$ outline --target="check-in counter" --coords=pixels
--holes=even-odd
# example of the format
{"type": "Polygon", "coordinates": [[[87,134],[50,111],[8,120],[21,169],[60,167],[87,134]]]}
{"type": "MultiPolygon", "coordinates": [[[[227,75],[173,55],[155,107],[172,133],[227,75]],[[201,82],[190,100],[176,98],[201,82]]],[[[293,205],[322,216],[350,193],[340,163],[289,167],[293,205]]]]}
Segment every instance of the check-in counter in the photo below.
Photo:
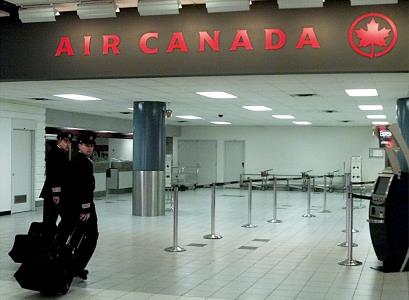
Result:
{"type": "Polygon", "coordinates": [[[121,161],[119,162],[111,162],[111,168],[108,169],[106,182],[109,193],[117,194],[122,193],[128,193],[132,191],[132,168],[133,164],[132,161],[121,161]]]}
{"type": "Polygon", "coordinates": [[[94,162],[93,166],[94,170],[95,184],[94,196],[97,197],[105,196],[107,191],[106,182],[106,171],[109,167],[109,165],[108,161],[102,161],[98,162],[94,162]]]}

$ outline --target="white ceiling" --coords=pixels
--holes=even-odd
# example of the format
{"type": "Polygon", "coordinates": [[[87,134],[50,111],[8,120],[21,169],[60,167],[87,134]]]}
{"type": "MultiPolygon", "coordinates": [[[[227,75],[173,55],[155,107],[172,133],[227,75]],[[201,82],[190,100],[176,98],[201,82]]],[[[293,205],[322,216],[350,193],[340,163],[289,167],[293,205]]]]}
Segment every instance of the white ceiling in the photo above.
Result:
{"type": "Polygon", "coordinates": [[[298,121],[310,121],[313,126],[371,126],[371,120],[366,119],[366,114],[386,114],[389,122],[396,122],[396,99],[409,96],[409,73],[375,73],[370,74],[333,74],[233,76],[153,78],[43,81],[19,82],[0,82],[0,101],[7,101],[15,103],[27,103],[53,109],[128,119],[132,119],[132,114],[124,115],[120,113],[133,106],[133,101],[164,101],[173,112],[173,117],[166,120],[168,125],[208,125],[212,121],[229,121],[235,126],[279,126],[292,125],[291,120],[280,120],[272,118],[271,114],[287,114],[294,115],[298,121]],[[377,88],[379,97],[349,97],[344,90],[352,88],[377,88]],[[72,93],[98,97],[103,101],[82,102],[64,99],[52,96],[56,94],[72,94],[72,93]],[[212,99],[197,95],[197,91],[222,91],[230,93],[238,97],[237,99],[212,99]],[[358,109],[358,104],[383,104],[384,112],[365,112],[358,109]],[[262,105],[272,108],[272,111],[253,112],[240,108],[245,105],[262,105]],[[176,115],[196,115],[205,119],[179,123],[176,115]],[[314,93],[318,96],[306,97],[294,97],[290,95],[299,93],[314,93]],[[46,98],[50,101],[35,101],[29,99],[35,97],[46,98]],[[341,120],[351,120],[351,123],[342,123],[341,120]],[[323,110],[336,110],[330,114],[323,110]],[[223,114],[223,118],[219,118],[218,114],[223,114]]]}
{"type": "MultiPolygon", "coordinates": [[[[14,4],[18,6],[31,6],[42,5],[47,4],[45,5],[53,4],[56,9],[60,12],[71,11],[75,11],[77,8],[77,2],[80,2],[80,0],[8,0],[6,1],[14,4]]],[[[122,8],[137,7],[138,0],[116,0],[117,7],[122,8]]],[[[181,4],[183,5],[204,4],[206,0],[181,0],[181,4]]],[[[84,0],[81,2],[93,2],[93,0],[84,0]]],[[[105,0],[95,0],[94,2],[100,1],[102,2],[105,0]]]]}

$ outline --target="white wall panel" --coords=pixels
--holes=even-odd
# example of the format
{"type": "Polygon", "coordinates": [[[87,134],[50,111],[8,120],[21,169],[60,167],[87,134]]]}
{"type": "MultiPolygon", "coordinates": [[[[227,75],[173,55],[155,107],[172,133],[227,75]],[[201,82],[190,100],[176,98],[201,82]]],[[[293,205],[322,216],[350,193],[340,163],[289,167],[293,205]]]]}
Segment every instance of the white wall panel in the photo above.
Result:
{"type": "Polygon", "coordinates": [[[0,141],[1,139],[0,148],[0,198],[0,212],[9,211],[11,210],[11,145],[12,127],[12,123],[10,118],[4,118],[0,117],[0,141]]]}
{"type": "MultiPolygon", "coordinates": [[[[247,173],[257,173],[265,169],[274,168],[273,172],[279,174],[298,174],[302,171],[313,169],[312,174],[318,175],[338,169],[342,172],[344,161],[348,172],[351,156],[358,155],[362,156],[363,162],[363,180],[373,180],[384,167],[384,160],[368,158],[369,147],[378,147],[377,139],[372,134],[370,127],[297,127],[293,126],[285,127],[206,127],[202,127],[182,127],[181,138],[175,138],[175,150],[178,139],[189,139],[195,140],[200,139],[217,139],[219,150],[226,140],[236,139],[245,141],[245,161],[247,173]]],[[[218,167],[217,180],[222,182],[224,160],[222,151],[218,151],[218,167]]]]}

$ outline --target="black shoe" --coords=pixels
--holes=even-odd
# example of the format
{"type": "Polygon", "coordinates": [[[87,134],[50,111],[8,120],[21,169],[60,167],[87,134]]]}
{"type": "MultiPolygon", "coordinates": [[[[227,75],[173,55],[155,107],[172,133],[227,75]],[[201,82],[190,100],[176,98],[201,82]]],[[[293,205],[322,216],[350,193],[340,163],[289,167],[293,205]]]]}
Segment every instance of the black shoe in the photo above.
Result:
{"type": "Polygon", "coordinates": [[[78,272],[76,275],[78,277],[82,279],[83,280],[87,280],[88,271],[89,270],[83,269],[79,271],[78,272]]]}

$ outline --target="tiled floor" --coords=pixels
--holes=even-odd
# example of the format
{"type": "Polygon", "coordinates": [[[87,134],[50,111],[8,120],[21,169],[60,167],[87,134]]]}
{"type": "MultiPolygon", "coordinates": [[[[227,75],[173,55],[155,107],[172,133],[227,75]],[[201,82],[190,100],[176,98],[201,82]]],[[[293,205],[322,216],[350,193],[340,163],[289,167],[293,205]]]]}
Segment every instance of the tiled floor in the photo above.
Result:
{"type": "MultiPolygon", "coordinates": [[[[394,273],[384,274],[369,268],[378,264],[371,244],[367,222],[367,208],[355,209],[354,227],[360,231],[353,238],[360,245],[353,249],[354,258],[363,262],[363,266],[351,267],[340,266],[336,263],[346,258],[346,248],[337,247],[337,243],[345,241],[345,234],[340,231],[345,228],[345,215],[343,194],[329,193],[328,207],[332,212],[327,214],[319,213],[322,203],[322,193],[314,193],[312,197],[312,212],[317,218],[304,218],[300,216],[306,212],[306,193],[278,191],[278,217],[284,223],[274,224],[265,222],[272,217],[272,191],[253,191],[253,222],[259,227],[251,229],[241,228],[247,221],[247,190],[224,189],[217,191],[216,232],[224,236],[219,240],[206,240],[201,237],[210,232],[210,189],[179,192],[179,245],[186,248],[187,252],[169,253],[162,249],[172,245],[172,228],[173,220],[170,212],[161,217],[144,218],[131,216],[131,195],[115,195],[96,201],[99,218],[100,237],[96,252],[88,267],[90,272],[88,281],[75,280],[69,293],[61,298],[68,299],[119,299],[123,300],[144,299],[252,299],[311,299],[402,300],[409,299],[408,273],[394,273]],[[188,244],[207,244],[201,246],[188,244]],[[243,246],[248,249],[238,249],[243,246]]],[[[0,217],[0,300],[53,298],[20,288],[12,276],[18,267],[7,255],[17,233],[25,233],[30,223],[41,218],[41,211],[0,217]]]]}

